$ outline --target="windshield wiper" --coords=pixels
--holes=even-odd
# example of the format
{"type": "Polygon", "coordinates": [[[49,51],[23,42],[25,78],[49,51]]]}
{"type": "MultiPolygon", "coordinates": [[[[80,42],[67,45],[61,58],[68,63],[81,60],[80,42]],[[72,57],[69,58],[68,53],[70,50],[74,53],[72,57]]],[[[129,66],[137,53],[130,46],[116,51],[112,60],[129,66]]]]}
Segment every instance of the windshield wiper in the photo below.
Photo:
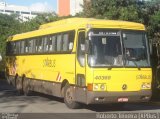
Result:
{"type": "Polygon", "coordinates": [[[138,69],[139,70],[141,70],[141,68],[140,68],[135,60],[132,60],[132,61],[138,69]]]}
{"type": "Polygon", "coordinates": [[[136,61],[139,61],[140,59],[141,58],[132,57],[128,58],[130,57],[126,58],[126,60],[131,61],[135,64],[134,65],[139,69],[137,70],[141,70],[141,69],[138,65],[136,61]]]}
{"type": "Polygon", "coordinates": [[[114,67],[113,66],[112,64],[109,64],[108,70],[110,70],[114,67]]]}

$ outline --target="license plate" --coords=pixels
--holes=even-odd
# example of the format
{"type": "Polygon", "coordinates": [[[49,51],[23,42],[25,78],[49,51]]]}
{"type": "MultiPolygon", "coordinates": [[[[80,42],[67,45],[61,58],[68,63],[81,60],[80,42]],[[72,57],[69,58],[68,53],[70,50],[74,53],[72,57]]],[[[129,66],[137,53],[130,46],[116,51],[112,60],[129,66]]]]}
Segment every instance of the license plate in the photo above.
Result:
{"type": "Polygon", "coordinates": [[[128,98],[118,98],[118,102],[128,102],[128,98]]]}

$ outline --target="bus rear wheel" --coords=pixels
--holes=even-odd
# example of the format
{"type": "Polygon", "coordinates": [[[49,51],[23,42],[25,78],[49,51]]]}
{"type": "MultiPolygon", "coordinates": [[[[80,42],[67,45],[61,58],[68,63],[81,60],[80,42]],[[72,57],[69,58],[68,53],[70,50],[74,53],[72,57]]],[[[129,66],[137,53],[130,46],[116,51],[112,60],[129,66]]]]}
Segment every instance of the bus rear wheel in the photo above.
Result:
{"type": "Polygon", "coordinates": [[[68,107],[72,109],[75,109],[80,108],[80,103],[74,101],[73,98],[73,92],[72,92],[70,87],[69,84],[65,84],[67,85],[64,87],[64,101],[67,106],[68,107]]]}

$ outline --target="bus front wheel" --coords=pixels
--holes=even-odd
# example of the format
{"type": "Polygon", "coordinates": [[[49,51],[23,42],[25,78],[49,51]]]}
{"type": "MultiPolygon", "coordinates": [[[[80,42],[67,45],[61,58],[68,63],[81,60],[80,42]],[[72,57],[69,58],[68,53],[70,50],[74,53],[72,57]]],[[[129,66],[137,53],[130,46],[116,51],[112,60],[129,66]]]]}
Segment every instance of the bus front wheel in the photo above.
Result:
{"type": "Polygon", "coordinates": [[[74,101],[73,98],[73,93],[69,85],[70,84],[66,84],[65,88],[64,89],[64,101],[67,106],[68,107],[72,109],[75,109],[80,108],[80,104],[79,103],[74,101]]]}

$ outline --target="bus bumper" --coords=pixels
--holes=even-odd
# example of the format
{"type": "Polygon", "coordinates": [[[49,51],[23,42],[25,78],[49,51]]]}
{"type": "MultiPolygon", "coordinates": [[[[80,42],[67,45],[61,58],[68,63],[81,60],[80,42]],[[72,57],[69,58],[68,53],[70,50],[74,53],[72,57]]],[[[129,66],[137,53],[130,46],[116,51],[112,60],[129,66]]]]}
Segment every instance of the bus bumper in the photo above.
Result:
{"type": "Polygon", "coordinates": [[[88,91],[87,96],[87,104],[98,104],[111,103],[115,103],[124,102],[122,103],[126,102],[124,103],[131,102],[148,102],[150,100],[152,93],[152,91],[150,90],[140,90],[142,91],[128,92],[96,92],[88,91]]]}

